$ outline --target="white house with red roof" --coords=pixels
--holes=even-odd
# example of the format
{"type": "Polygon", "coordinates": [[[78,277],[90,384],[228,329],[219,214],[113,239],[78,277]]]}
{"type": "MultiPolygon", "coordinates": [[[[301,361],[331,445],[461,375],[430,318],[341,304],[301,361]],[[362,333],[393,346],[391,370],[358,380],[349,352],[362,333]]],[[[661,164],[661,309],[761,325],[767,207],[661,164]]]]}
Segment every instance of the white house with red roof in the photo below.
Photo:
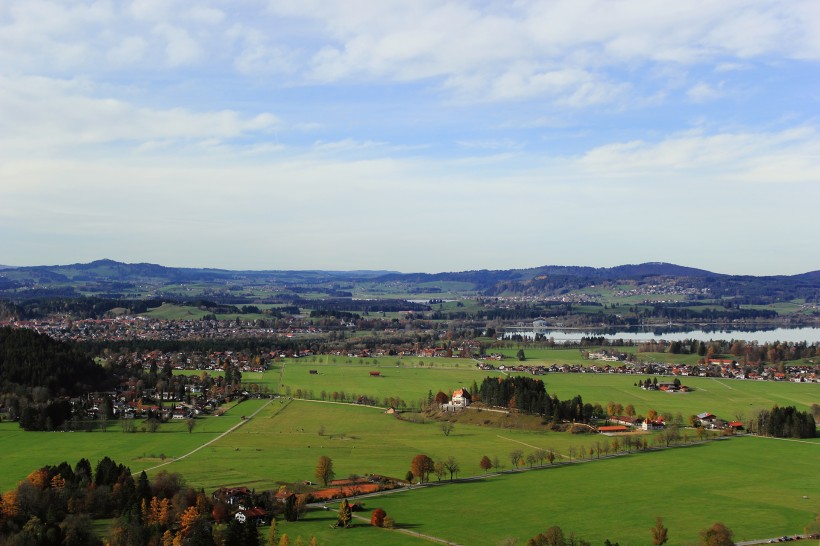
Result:
{"type": "Polygon", "coordinates": [[[472,400],[469,391],[465,388],[461,388],[454,391],[452,397],[451,401],[451,405],[456,406],[465,407],[469,406],[472,400]]]}

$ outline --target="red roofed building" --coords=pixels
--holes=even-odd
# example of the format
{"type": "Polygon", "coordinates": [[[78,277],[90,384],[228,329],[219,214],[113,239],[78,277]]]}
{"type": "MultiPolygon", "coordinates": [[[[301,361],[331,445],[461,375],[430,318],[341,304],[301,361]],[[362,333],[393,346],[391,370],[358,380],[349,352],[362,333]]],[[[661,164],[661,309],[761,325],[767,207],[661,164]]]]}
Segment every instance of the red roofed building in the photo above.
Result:
{"type": "Polygon", "coordinates": [[[625,432],[629,431],[627,427],[623,425],[612,425],[608,426],[602,426],[598,427],[598,431],[602,433],[608,433],[625,432]]]}
{"type": "Polygon", "coordinates": [[[458,389],[453,392],[451,403],[454,406],[458,406],[465,407],[471,405],[471,396],[467,389],[461,388],[463,389],[458,389]]]}

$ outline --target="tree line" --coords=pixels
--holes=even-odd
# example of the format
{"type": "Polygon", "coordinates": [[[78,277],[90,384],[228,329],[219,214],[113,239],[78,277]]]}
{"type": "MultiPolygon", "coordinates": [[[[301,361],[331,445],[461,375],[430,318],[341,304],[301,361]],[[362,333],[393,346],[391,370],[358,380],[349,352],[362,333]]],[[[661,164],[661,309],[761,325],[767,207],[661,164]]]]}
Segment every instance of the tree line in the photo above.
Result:
{"type": "Polygon", "coordinates": [[[479,388],[479,393],[481,401],[491,406],[503,407],[520,411],[527,414],[536,415],[551,419],[556,422],[569,421],[585,423],[589,421],[594,412],[594,407],[590,404],[584,404],[581,396],[577,395],[569,400],[559,400],[557,395],[549,396],[542,380],[523,376],[513,376],[511,377],[486,377],[479,388]]]}

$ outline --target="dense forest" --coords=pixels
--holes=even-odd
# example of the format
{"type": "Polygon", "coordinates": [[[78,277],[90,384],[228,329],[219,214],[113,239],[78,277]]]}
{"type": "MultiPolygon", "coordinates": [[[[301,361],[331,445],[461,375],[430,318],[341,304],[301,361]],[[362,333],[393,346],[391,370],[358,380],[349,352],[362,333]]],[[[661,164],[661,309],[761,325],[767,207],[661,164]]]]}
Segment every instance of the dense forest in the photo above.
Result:
{"type": "Polygon", "coordinates": [[[560,401],[555,394],[551,398],[546,391],[543,381],[523,376],[513,376],[511,377],[486,377],[479,388],[480,400],[484,403],[493,406],[515,409],[527,414],[539,415],[547,419],[551,419],[558,423],[565,421],[586,423],[593,417],[593,405],[584,403],[580,395],[576,396],[570,400],[560,401]]]}

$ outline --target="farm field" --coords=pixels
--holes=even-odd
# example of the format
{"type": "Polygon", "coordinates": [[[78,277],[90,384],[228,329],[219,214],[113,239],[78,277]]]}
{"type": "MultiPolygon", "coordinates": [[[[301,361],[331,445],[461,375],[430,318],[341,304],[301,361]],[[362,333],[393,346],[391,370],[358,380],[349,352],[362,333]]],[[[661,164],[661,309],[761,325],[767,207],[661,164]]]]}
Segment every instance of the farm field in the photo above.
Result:
{"type": "Polygon", "coordinates": [[[372,473],[404,478],[414,455],[424,452],[436,460],[455,456],[461,464],[461,476],[482,474],[479,463],[482,456],[497,457],[506,468],[512,467],[508,454],[517,448],[528,454],[537,448],[553,449],[566,459],[570,446],[586,445],[587,450],[600,437],[518,430],[487,426],[457,424],[453,432],[445,438],[437,421],[427,420],[424,424],[400,420],[377,408],[310,401],[278,399],[241,429],[186,459],[165,467],[170,471],[182,473],[190,483],[208,490],[223,486],[240,484],[259,489],[276,487],[276,481],[314,480],[315,463],[322,454],[333,459],[336,476],[345,478],[353,474],[362,475],[372,473]],[[319,431],[323,426],[325,435],[320,436],[319,431]]]}
{"type": "MultiPolygon", "coordinates": [[[[103,432],[32,432],[22,430],[16,422],[0,422],[0,446],[20,446],[19,450],[6,448],[0,461],[0,492],[15,486],[31,472],[45,465],[56,465],[64,460],[73,466],[80,458],[87,458],[94,467],[105,455],[129,467],[134,474],[162,463],[163,453],[168,459],[178,457],[211,440],[241,421],[241,416],[246,413],[252,413],[266,401],[252,400],[232,408],[224,416],[198,418],[194,430],[189,433],[184,422],[165,422],[156,433],[145,432],[123,433],[119,423],[113,423],[103,432]]],[[[137,428],[142,424],[137,420],[137,428]]]]}
{"type": "MultiPolygon", "coordinates": [[[[765,538],[802,531],[820,508],[815,491],[820,491],[820,439],[795,442],[743,436],[719,442],[494,477],[473,482],[397,493],[366,501],[368,510],[381,506],[400,523],[414,530],[465,544],[495,544],[512,535],[521,542],[555,524],[599,545],[606,538],[626,544],[646,544],[655,515],[663,515],[674,544],[694,542],[698,530],[720,520],[736,531],[736,538],[765,538]]],[[[510,451],[521,450],[525,456],[538,448],[558,452],[556,463],[568,460],[570,449],[587,451],[604,437],[507,428],[480,417],[484,412],[469,410],[472,424],[457,423],[454,432],[445,437],[436,421],[414,422],[398,419],[379,408],[319,401],[293,400],[285,396],[273,401],[244,426],[185,459],[169,463],[162,469],[182,474],[189,485],[211,491],[221,486],[244,485],[258,490],[278,487],[281,482],[312,480],[319,455],[332,457],[337,478],[374,473],[403,478],[414,455],[424,453],[439,461],[454,456],[461,466],[459,477],[482,475],[479,462],[484,454],[511,469],[510,451]]],[[[0,490],[7,490],[37,467],[87,457],[94,466],[105,454],[130,467],[133,473],[161,464],[160,455],[176,458],[213,439],[269,401],[251,399],[229,410],[225,416],[198,419],[193,433],[188,433],[184,422],[164,423],[157,433],[124,434],[116,423],[105,432],[23,432],[16,423],[0,423],[0,445],[26,448],[6,450],[0,462],[0,490]]],[[[373,396],[381,405],[383,397],[400,396],[412,403],[439,389],[448,391],[499,373],[477,370],[471,360],[404,358],[396,368],[395,359],[306,358],[279,362],[270,372],[243,374],[243,381],[275,387],[313,391],[315,399],[336,390],[373,396]],[[378,369],[380,378],[368,375],[378,369]]],[[[633,385],[644,376],[605,374],[548,374],[541,377],[549,393],[564,399],[580,394],[586,402],[633,404],[640,414],[652,408],[660,412],[690,414],[708,411],[729,419],[775,404],[795,405],[803,411],[820,399],[818,385],[698,378],[680,378],[696,391],[684,394],[644,391],[633,385]]],[[[281,525],[291,537],[315,535],[328,544],[412,544],[420,540],[365,526],[347,531],[329,530],[336,514],[315,510],[302,522],[281,525]]]]}
{"type": "MultiPolygon", "coordinates": [[[[684,419],[690,415],[708,411],[726,419],[734,419],[739,416],[744,420],[759,409],[769,409],[776,404],[780,406],[794,405],[802,411],[808,410],[812,403],[820,403],[820,388],[817,384],[803,383],[769,382],[693,377],[682,377],[682,383],[695,389],[688,393],[671,393],[643,390],[633,385],[638,381],[652,376],[609,374],[575,374],[551,373],[538,377],[543,380],[549,394],[557,394],[560,399],[567,399],[580,394],[585,402],[605,404],[610,401],[625,405],[632,404],[639,414],[645,414],[650,409],[673,414],[680,412],[684,419]]],[[[283,383],[294,394],[298,388],[313,393],[313,398],[320,398],[323,389],[330,400],[333,391],[369,395],[382,405],[384,397],[399,396],[410,404],[414,404],[431,390],[435,394],[439,388],[446,393],[463,386],[469,387],[473,381],[480,385],[483,379],[489,376],[500,376],[500,372],[479,370],[469,364],[469,360],[456,359],[460,368],[444,368],[444,364],[451,363],[454,359],[428,359],[423,368],[416,367],[418,359],[402,361],[403,367],[396,368],[392,357],[379,359],[346,359],[352,363],[326,364],[308,359],[289,360],[284,364],[283,383]],[[370,377],[370,370],[380,371],[381,377],[370,377]],[[309,370],[317,370],[317,374],[310,374],[309,370]]],[[[281,371],[281,363],[276,363],[275,368],[263,374],[247,374],[247,381],[264,383],[275,391],[281,371]]]]}
{"type": "MultiPolygon", "coordinates": [[[[368,395],[382,405],[386,397],[397,396],[408,403],[417,405],[420,399],[425,398],[431,389],[434,395],[438,389],[451,390],[461,386],[470,386],[473,381],[481,382],[487,375],[500,373],[482,371],[475,367],[475,362],[467,359],[411,359],[399,360],[392,356],[376,359],[346,359],[352,363],[336,364],[304,359],[289,360],[284,363],[283,383],[293,394],[297,389],[313,391],[313,398],[321,398],[321,391],[325,391],[329,399],[334,391],[360,395],[368,395]],[[380,377],[370,377],[370,371],[379,371],[380,377]],[[317,370],[317,374],[311,374],[309,370],[317,370]],[[401,366],[396,366],[397,359],[401,366]],[[425,366],[418,366],[421,361],[425,366]]],[[[275,389],[281,370],[281,363],[277,363],[272,370],[265,373],[264,381],[269,383],[270,389],[275,389]]]]}
{"type": "Polygon", "coordinates": [[[813,521],[820,508],[820,476],[816,471],[820,458],[820,444],[744,437],[700,445],[506,475],[478,481],[397,493],[366,501],[369,509],[380,507],[393,516],[399,525],[413,525],[413,530],[465,544],[496,544],[508,537],[516,537],[520,543],[555,524],[597,545],[608,539],[625,544],[649,544],[656,516],[662,516],[669,530],[670,544],[691,544],[697,542],[699,530],[721,520],[734,531],[736,540],[766,538],[800,532],[813,521]]]}

